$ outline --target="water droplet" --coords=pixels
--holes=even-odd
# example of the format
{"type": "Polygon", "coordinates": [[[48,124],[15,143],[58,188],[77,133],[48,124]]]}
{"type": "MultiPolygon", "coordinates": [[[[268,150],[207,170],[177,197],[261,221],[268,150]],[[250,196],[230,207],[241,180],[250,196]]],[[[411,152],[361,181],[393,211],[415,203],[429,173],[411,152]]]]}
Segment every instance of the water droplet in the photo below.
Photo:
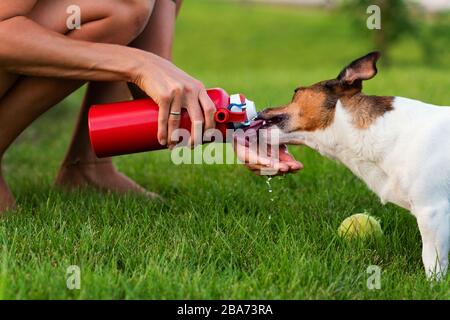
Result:
{"type": "Polygon", "coordinates": [[[268,184],[269,190],[270,192],[272,189],[270,181],[272,180],[272,177],[267,177],[266,182],[267,186],[268,184]]]}
{"type": "MultiPolygon", "coordinates": [[[[268,187],[268,191],[269,193],[273,193],[273,190],[271,184],[272,177],[267,177],[266,182],[266,183],[268,187]]],[[[272,198],[271,196],[270,201],[272,201],[273,203],[274,199],[273,196],[272,198]]]]}

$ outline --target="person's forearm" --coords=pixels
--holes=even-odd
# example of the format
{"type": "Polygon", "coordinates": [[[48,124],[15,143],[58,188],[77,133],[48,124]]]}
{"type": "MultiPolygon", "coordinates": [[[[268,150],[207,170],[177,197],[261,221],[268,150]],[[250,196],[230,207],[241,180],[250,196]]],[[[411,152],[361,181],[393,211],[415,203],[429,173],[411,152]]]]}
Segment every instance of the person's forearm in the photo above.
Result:
{"type": "Polygon", "coordinates": [[[139,50],[118,45],[94,43],[75,40],[44,28],[23,16],[18,16],[0,22],[0,68],[13,73],[44,77],[50,77],[91,81],[133,81],[137,74],[137,70],[145,58],[147,54],[139,50]]]}

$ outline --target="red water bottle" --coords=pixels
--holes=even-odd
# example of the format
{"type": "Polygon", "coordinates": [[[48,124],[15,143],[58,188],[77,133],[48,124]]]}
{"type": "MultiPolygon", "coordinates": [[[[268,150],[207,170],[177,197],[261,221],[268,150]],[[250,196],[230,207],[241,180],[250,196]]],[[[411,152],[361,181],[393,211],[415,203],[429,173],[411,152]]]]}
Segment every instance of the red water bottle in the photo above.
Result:
{"type": "MultiPolygon", "coordinates": [[[[140,152],[157,150],[167,148],[167,146],[159,144],[157,137],[158,127],[158,116],[159,106],[150,98],[136,100],[97,105],[91,106],[88,117],[88,121],[91,144],[95,153],[99,158],[140,152]]],[[[215,142],[225,142],[227,129],[235,129],[249,125],[251,120],[256,116],[255,104],[240,94],[229,96],[225,90],[218,88],[206,90],[217,109],[215,114],[216,128],[221,131],[224,141],[215,142]]],[[[180,117],[180,128],[191,131],[191,122],[187,111],[183,109],[180,117]]]]}

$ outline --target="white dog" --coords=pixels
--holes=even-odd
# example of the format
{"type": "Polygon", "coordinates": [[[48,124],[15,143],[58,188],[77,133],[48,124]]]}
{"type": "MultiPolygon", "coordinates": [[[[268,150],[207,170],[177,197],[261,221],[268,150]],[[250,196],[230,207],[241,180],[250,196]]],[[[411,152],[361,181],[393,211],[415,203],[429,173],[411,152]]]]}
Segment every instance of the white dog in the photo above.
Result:
{"type": "Polygon", "coordinates": [[[321,82],[308,87],[301,87],[296,90],[292,102],[284,106],[263,110],[258,117],[265,122],[263,127],[272,130],[279,129],[280,143],[295,144],[304,144],[318,151],[323,155],[339,160],[366,183],[381,199],[383,203],[390,202],[407,209],[416,217],[422,238],[423,246],[422,256],[427,277],[441,279],[448,270],[448,255],[450,244],[450,108],[439,107],[415,100],[399,97],[369,96],[362,93],[362,81],[373,78],[377,74],[376,63],[380,55],[378,52],[373,52],[353,62],[342,71],[336,79],[321,82]]]}

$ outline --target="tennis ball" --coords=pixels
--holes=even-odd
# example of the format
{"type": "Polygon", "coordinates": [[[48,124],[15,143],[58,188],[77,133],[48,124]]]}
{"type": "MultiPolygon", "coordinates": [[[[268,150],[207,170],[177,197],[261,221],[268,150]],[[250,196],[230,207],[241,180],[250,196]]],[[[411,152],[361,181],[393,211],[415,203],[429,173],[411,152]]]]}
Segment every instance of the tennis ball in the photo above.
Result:
{"type": "Polygon", "coordinates": [[[342,238],[347,240],[358,239],[362,239],[371,237],[376,236],[382,236],[383,234],[380,224],[376,219],[372,217],[367,214],[355,214],[345,219],[341,224],[338,229],[338,235],[342,238]]]}

